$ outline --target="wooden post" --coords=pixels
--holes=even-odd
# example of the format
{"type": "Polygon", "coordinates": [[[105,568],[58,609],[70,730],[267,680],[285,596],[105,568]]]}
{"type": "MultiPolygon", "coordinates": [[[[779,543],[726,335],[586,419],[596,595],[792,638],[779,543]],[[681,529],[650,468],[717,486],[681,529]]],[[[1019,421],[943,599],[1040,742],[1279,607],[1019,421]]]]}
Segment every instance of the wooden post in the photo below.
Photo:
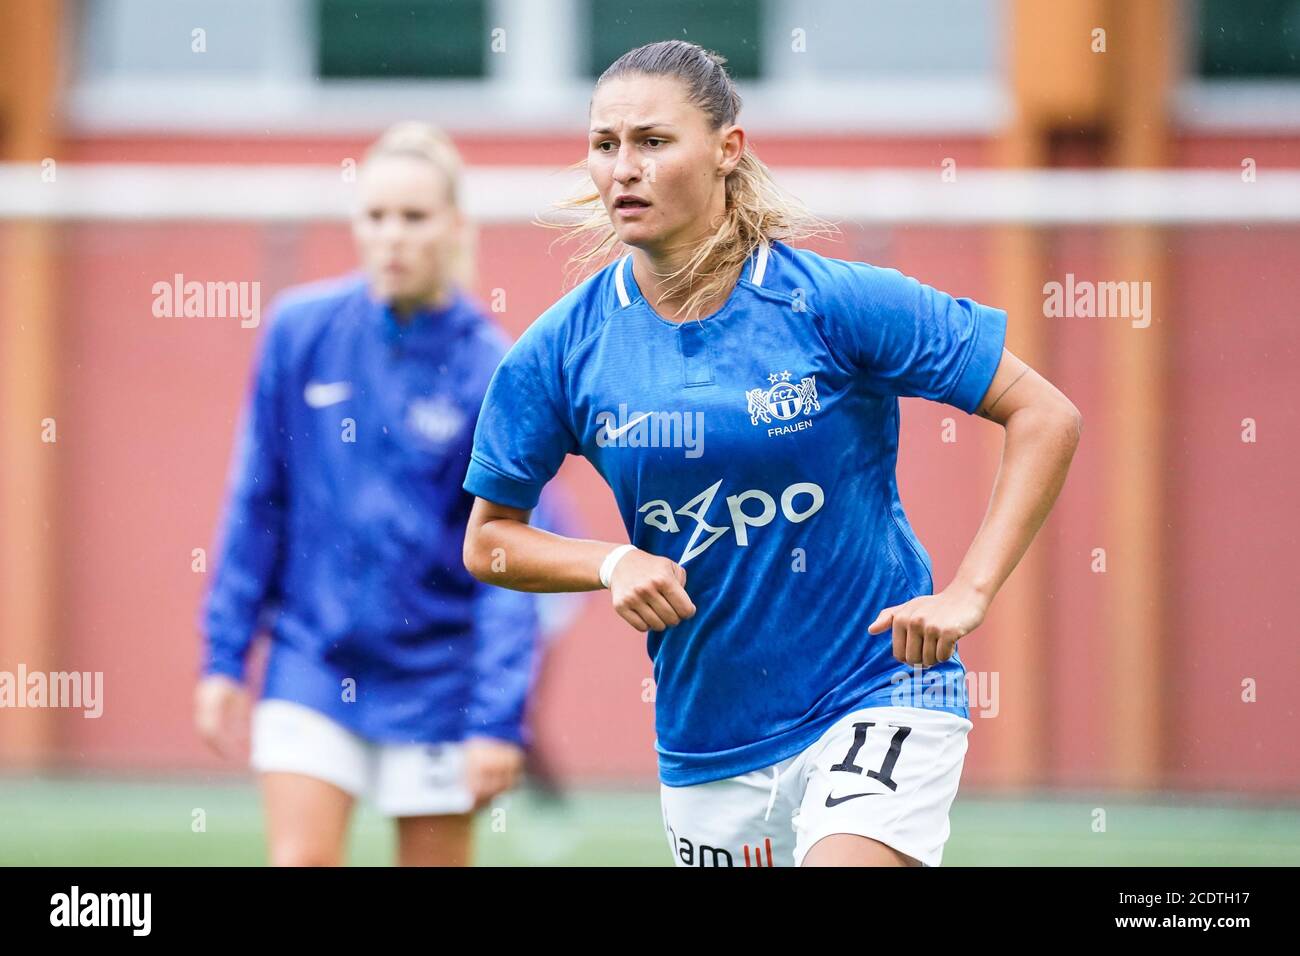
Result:
{"type": "MultiPolygon", "coordinates": [[[[1099,532],[1108,557],[1108,606],[1099,646],[1107,656],[1108,686],[1097,691],[1108,716],[1108,782],[1132,788],[1152,787],[1160,780],[1165,700],[1161,679],[1165,585],[1162,486],[1168,328],[1161,320],[1160,303],[1168,300],[1161,230],[1149,226],[1109,229],[1106,242],[1111,281],[1150,281],[1157,312],[1150,328],[1136,328],[1126,319],[1098,319],[1098,334],[1105,337],[1109,361],[1104,457],[1107,463],[1106,526],[1099,532]]],[[[1014,0],[1011,6],[1013,40],[1010,59],[1015,118],[999,140],[999,159],[1011,168],[1052,165],[1051,141],[1054,131],[1099,133],[1107,151],[1096,160],[1120,167],[1165,166],[1169,133],[1166,112],[1175,42],[1174,13],[1170,0],[1124,3],[1101,0],[1014,0]]],[[[1003,675],[1005,726],[998,728],[995,775],[1009,784],[1028,783],[1045,755],[1048,716],[1044,692],[1046,673],[1043,596],[1047,582],[1035,544],[1015,572],[999,602],[996,624],[1003,675]]],[[[1043,249],[1041,231],[1011,227],[999,230],[995,244],[1001,301],[1011,311],[1008,347],[1036,367],[1050,352],[1042,315],[1043,249]]]]}
{"type": "MultiPolygon", "coordinates": [[[[1166,644],[1164,603],[1167,579],[1165,537],[1167,521],[1164,497],[1167,353],[1173,333],[1162,228],[1126,225],[1107,232],[1107,257],[1112,281],[1151,282],[1150,325],[1141,329],[1128,320],[1104,319],[1110,366],[1106,426],[1108,579],[1107,650],[1110,678],[1108,747],[1114,784],[1129,788],[1150,789],[1161,780],[1166,695],[1162,678],[1166,644]]],[[[1140,3],[1118,4],[1106,56],[1112,56],[1110,163],[1122,167],[1161,167],[1167,164],[1168,129],[1166,115],[1173,61],[1174,19],[1169,0],[1144,0],[1140,3]]]]}
{"type": "MultiPolygon", "coordinates": [[[[1059,123],[1094,124],[1101,116],[1103,71],[1090,52],[1087,38],[1100,13],[1100,0],[1075,0],[1047,5],[1038,0],[1016,0],[1010,5],[1011,29],[1010,62],[1013,118],[998,140],[995,154],[1001,167],[1013,169],[1032,169],[1051,165],[1051,133],[1059,123]]],[[[1016,788],[1044,784],[1051,730],[1047,678],[1052,637],[1047,633],[1048,545],[1040,538],[1030,548],[999,595],[987,625],[997,642],[1001,719],[987,729],[993,750],[993,775],[1000,784],[1016,788]]],[[[998,303],[1008,311],[1007,348],[1049,378],[1050,339],[1043,311],[1042,287],[1045,280],[1045,233],[1041,228],[1015,225],[996,228],[993,243],[998,303]]]]}
{"type": "MultiPolygon", "coordinates": [[[[0,620],[0,670],[15,672],[21,663],[30,672],[56,669],[57,536],[59,532],[57,460],[59,445],[42,441],[43,421],[57,418],[56,226],[38,221],[0,222],[4,267],[0,321],[0,432],[5,462],[0,472],[0,620]]],[[[58,0],[29,0],[10,13],[0,37],[0,156],[6,160],[38,163],[57,156],[55,122],[62,5],[58,0]]],[[[0,757],[7,767],[33,767],[46,760],[55,743],[55,710],[20,708],[0,711],[0,757]]],[[[59,188],[33,175],[30,189],[59,188]]],[[[58,431],[60,442],[71,437],[58,431]]]]}

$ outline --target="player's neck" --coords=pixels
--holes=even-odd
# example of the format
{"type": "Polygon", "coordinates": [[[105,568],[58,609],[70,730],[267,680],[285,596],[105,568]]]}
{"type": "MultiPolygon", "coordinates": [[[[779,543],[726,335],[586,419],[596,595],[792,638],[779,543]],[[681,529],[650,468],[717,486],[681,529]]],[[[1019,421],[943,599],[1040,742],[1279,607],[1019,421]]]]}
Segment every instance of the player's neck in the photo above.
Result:
{"type": "Polygon", "coordinates": [[[423,310],[443,310],[452,302],[452,291],[449,286],[445,286],[425,295],[402,299],[393,299],[391,303],[394,316],[399,323],[403,325],[408,324],[416,313],[423,310]]]}
{"type": "Polygon", "coordinates": [[[680,281],[666,278],[684,267],[694,253],[693,247],[659,251],[638,250],[633,256],[634,277],[647,302],[656,313],[669,321],[682,322],[708,316],[719,310],[729,297],[740,274],[722,291],[695,305],[689,314],[678,310],[696,290],[693,284],[669,297],[665,296],[665,290],[680,281]]]}

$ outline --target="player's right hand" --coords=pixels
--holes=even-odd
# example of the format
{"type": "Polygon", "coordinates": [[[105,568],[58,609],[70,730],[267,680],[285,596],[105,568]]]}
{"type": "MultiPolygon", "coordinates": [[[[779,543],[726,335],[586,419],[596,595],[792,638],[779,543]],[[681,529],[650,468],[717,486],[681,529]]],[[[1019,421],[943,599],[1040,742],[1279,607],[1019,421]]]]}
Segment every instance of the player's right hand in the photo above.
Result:
{"type": "Polygon", "coordinates": [[[208,746],[224,757],[233,757],[248,735],[249,708],[249,696],[242,684],[224,675],[210,675],[201,679],[195,690],[195,723],[197,731],[208,746]]]}
{"type": "Polygon", "coordinates": [[[613,605],[619,616],[640,631],[654,630],[661,631],[693,616],[696,612],[695,606],[685,591],[686,569],[670,559],[634,549],[618,560],[611,575],[610,588],[613,605]]]}

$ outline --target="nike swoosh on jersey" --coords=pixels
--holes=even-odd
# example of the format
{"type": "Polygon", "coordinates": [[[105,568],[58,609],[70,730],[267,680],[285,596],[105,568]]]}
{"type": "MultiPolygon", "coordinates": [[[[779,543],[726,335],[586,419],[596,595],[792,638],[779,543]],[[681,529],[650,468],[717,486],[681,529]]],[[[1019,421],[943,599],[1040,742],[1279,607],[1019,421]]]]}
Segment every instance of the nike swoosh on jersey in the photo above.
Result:
{"type": "Polygon", "coordinates": [[[605,429],[607,440],[613,440],[641,421],[651,416],[654,412],[648,412],[626,423],[616,430],[610,429],[608,420],[605,424],[605,429]]]}
{"type": "Polygon", "coordinates": [[[308,383],[304,391],[304,398],[307,404],[314,408],[322,408],[342,402],[351,396],[352,391],[351,382],[342,381],[340,382],[324,383],[314,382],[308,383]]]}
{"type": "Polygon", "coordinates": [[[879,791],[871,791],[852,794],[841,797],[835,797],[829,794],[826,799],[825,804],[827,808],[833,807],[845,802],[864,796],[879,795],[879,791]]]}

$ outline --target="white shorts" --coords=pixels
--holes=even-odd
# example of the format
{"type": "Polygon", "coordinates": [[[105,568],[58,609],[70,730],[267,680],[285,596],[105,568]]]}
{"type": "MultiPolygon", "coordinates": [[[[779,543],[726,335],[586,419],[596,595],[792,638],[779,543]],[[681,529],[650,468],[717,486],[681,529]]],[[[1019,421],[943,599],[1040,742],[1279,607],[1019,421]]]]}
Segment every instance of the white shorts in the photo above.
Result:
{"type": "Polygon", "coordinates": [[[465,780],[465,747],[459,743],[419,744],[386,744],[367,741],[315,710],[290,701],[269,699],[260,701],[253,710],[251,734],[251,766],[259,772],[284,772],[304,774],[334,785],[355,797],[370,797],[383,815],[398,817],[458,814],[470,812],[474,802],[465,780]]]}
{"type": "Polygon", "coordinates": [[[854,711],[836,722],[811,747],[773,766],[722,780],[682,787],[660,786],[666,832],[677,866],[798,866],[818,840],[839,832],[872,838],[930,866],[938,866],[950,831],[948,813],[958,787],[972,721],[934,709],[883,706],[854,711]]]}

